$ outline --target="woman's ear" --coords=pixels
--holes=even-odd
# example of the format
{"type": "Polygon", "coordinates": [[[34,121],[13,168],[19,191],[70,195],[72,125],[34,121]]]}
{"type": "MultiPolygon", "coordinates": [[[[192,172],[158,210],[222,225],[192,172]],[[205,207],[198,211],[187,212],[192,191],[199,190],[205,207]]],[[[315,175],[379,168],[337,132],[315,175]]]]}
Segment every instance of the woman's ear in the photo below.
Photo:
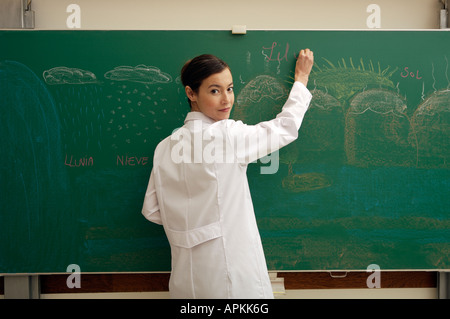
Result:
{"type": "Polygon", "coordinates": [[[188,98],[191,102],[196,102],[196,95],[194,91],[188,86],[186,86],[185,89],[186,94],[188,98]]]}

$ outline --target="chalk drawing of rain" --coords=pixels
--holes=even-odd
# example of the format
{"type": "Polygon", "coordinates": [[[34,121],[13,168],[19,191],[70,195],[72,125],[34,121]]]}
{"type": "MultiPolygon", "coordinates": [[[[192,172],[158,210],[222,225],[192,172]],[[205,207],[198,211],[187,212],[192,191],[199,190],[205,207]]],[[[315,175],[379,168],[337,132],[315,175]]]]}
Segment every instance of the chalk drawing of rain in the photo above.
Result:
{"type": "Polygon", "coordinates": [[[126,150],[142,147],[149,143],[152,139],[153,134],[163,128],[163,124],[169,115],[167,111],[167,98],[164,92],[164,85],[173,82],[172,78],[169,73],[162,72],[159,68],[152,66],[141,65],[133,66],[119,66],[105,73],[104,76],[109,82],[107,88],[106,98],[108,99],[109,108],[107,113],[106,132],[111,140],[111,148],[126,150]]]}
{"type": "Polygon", "coordinates": [[[102,140],[103,132],[105,125],[105,111],[102,107],[102,86],[93,72],[84,69],[61,66],[47,70],[43,72],[43,77],[53,94],[62,122],[62,133],[65,145],[63,150],[67,153],[72,154],[76,153],[80,156],[84,156],[99,152],[103,150],[102,140]]]}

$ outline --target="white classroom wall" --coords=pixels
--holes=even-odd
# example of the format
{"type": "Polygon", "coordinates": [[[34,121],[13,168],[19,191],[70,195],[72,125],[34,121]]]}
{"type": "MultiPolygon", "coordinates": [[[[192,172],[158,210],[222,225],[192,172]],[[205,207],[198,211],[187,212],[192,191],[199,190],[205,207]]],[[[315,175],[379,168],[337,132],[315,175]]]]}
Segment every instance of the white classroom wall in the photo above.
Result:
{"type": "Polygon", "coordinates": [[[230,30],[233,25],[246,25],[248,30],[259,29],[368,29],[367,21],[372,11],[367,13],[368,5],[377,4],[380,9],[380,29],[439,29],[439,11],[441,7],[441,0],[276,0],[114,0],[32,0],[32,8],[35,12],[35,30],[58,30],[67,29],[67,20],[73,10],[66,11],[70,4],[77,4],[80,9],[81,29],[86,30],[177,30],[230,30]]]}
{"type": "MultiPolygon", "coordinates": [[[[248,30],[272,29],[276,30],[291,29],[369,29],[367,21],[372,12],[368,12],[368,5],[377,4],[380,10],[380,29],[439,29],[440,0],[262,0],[96,0],[32,0],[32,9],[35,13],[35,30],[69,30],[68,20],[73,12],[68,5],[74,4],[79,6],[80,30],[231,30],[233,25],[246,25],[248,30]]],[[[277,296],[281,298],[437,298],[437,290],[432,288],[410,289],[382,289],[331,289],[287,291],[285,295],[277,296]]],[[[41,298],[141,298],[167,298],[169,293],[154,293],[77,294],[41,295],[41,298]]]]}

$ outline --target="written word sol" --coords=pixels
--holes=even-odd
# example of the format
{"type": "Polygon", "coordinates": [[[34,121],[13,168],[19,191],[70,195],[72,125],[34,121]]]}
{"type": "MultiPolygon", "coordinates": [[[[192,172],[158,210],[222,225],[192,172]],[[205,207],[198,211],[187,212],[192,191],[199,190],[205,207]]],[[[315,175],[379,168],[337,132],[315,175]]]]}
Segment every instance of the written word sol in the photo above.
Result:
{"type": "Polygon", "coordinates": [[[409,77],[418,79],[422,79],[423,78],[419,76],[419,70],[418,70],[415,72],[413,72],[409,71],[409,67],[405,67],[403,71],[400,73],[401,77],[405,78],[409,77]]]}

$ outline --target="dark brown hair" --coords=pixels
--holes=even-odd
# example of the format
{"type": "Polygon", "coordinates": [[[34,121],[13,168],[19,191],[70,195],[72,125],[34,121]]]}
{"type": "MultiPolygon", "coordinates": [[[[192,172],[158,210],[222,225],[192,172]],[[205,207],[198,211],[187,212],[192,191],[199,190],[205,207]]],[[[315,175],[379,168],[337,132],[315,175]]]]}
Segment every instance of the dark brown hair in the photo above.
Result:
{"type": "MultiPolygon", "coordinates": [[[[209,54],[203,54],[192,59],[186,62],[181,71],[181,80],[184,87],[189,86],[194,92],[198,93],[198,90],[204,79],[205,79],[214,74],[222,72],[224,69],[229,68],[228,64],[219,58],[213,55],[209,54]]],[[[191,103],[188,98],[189,104],[191,103]]]]}

